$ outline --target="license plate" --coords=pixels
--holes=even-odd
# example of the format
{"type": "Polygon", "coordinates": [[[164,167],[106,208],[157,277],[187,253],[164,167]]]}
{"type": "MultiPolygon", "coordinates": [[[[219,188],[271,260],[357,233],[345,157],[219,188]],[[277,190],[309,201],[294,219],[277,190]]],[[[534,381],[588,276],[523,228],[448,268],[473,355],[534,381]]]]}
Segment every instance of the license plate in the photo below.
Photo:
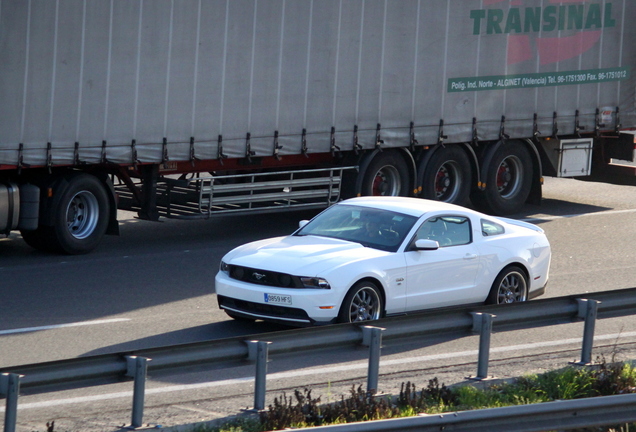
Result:
{"type": "Polygon", "coordinates": [[[281,295],[264,293],[264,299],[265,303],[273,304],[292,305],[292,297],[289,295],[281,295]]]}

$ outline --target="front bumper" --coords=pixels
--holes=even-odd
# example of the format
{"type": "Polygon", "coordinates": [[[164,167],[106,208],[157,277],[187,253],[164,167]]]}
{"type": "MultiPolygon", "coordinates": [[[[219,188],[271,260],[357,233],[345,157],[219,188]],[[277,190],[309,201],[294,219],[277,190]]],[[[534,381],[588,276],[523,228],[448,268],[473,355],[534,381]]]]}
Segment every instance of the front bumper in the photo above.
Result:
{"type": "Polygon", "coordinates": [[[339,302],[334,302],[334,291],[324,289],[289,289],[258,285],[247,283],[230,278],[226,273],[219,272],[215,279],[215,284],[218,303],[220,308],[225,310],[231,315],[253,319],[258,319],[290,325],[303,326],[328,324],[336,321],[339,309],[339,302]],[[289,295],[293,297],[291,306],[266,303],[264,299],[266,294],[289,295]]]}

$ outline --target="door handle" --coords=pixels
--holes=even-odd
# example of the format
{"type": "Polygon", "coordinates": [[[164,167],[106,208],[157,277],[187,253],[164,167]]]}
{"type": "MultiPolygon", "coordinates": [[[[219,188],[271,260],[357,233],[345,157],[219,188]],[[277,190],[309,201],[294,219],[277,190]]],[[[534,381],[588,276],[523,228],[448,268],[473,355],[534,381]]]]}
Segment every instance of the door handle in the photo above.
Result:
{"type": "Polygon", "coordinates": [[[477,254],[473,254],[467,253],[464,257],[463,259],[465,260],[469,260],[476,259],[478,255],[477,254]]]}

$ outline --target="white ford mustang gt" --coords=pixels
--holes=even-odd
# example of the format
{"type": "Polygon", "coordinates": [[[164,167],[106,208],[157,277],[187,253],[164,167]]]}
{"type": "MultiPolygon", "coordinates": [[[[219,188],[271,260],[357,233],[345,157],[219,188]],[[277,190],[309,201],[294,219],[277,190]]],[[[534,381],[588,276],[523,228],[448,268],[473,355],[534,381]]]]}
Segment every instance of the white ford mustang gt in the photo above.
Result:
{"type": "Polygon", "coordinates": [[[256,241],[236,248],[223,257],[215,282],[219,306],[232,318],[252,320],[258,319],[300,326],[305,325],[363,321],[425,309],[477,303],[502,304],[529,300],[543,294],[547,285],[551,255],[550,245],[542,229],[526,222],[488,216],[465,208],[436,201],[397,197],[361,197],[346,200],[325,210],[310,221],[301,221],[299,229],[289,236],[256,241]]]}

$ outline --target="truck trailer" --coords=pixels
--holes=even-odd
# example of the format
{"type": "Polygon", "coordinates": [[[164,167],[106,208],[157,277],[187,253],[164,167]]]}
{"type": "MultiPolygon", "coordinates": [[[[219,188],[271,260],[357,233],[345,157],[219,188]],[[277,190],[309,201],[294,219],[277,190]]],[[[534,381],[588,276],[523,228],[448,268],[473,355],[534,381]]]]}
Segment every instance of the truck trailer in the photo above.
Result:
{"type": "Polygon", "coordinates": [[[168,218],[197,219],[220,215],[324,208],[344,198],[361,195],[413,196],[478,207],[493,214],[506,215],[520,211],[525,203],[540,203],[543,176],[580,177],[594,175],[633,178],[636,119],[636,81],[632,73],[636,60],[636,1],[623,0],[1,0],[0,5],[0,233],[19,231],[28,244],[41,250],[75,254],[91,252],[105,234],[118,234],[117,209],[131,210],[147,221],[168,218]]]}

